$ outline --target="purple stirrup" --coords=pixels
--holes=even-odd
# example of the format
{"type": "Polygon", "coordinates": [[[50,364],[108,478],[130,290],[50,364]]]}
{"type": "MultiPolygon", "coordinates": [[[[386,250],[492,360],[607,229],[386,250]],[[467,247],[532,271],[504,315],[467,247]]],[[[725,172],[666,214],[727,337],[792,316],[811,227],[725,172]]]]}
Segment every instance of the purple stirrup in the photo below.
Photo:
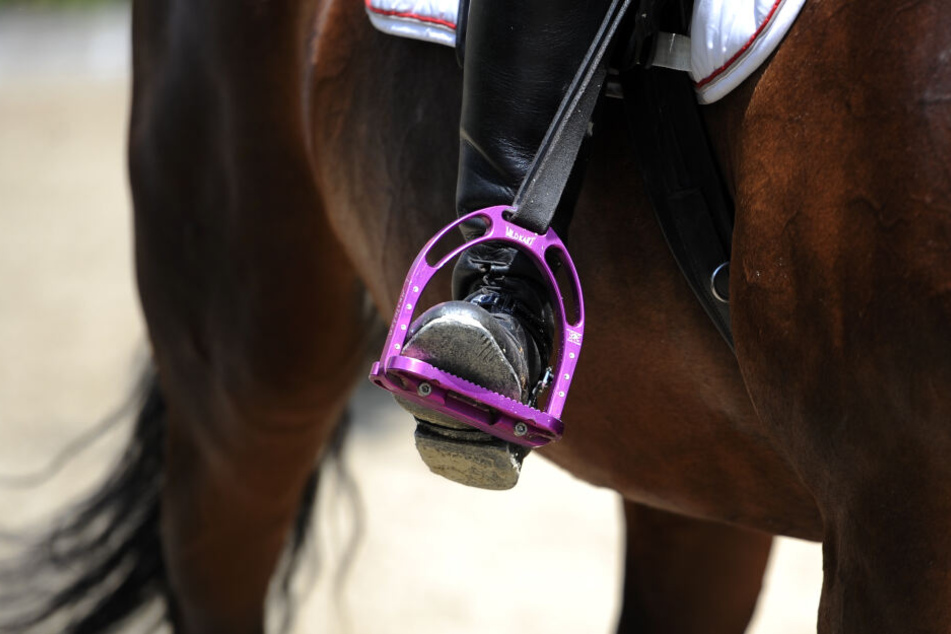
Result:
{"type": "Polygon", "coordinates": [[[528,447],[538,447],[560,438],[565,427],[560,418],[577,363],[583,338],[584,320],[583,296],[576,270],[566,247],[551,228],[541,236],[508,221],[503,217],[511,208],[504,206],[496,206],[473,212],[448,225],[430,239],[417,256],[406,278],[380,360],[373,364],[369,378],[375,384],[401,397],[507,441],[528,447]],[[425,362],[402,354],[416,305],[425,288],[437,271],[472,246],[487,241],[499,241],[518,248],[528,254],[543,273],[550,287],[557,328],[553,382],[544,412],[440,370],[425,362]],[[441,239],[464,222],[479,217],[488,225],[485,234],[454,249],[433,266],[427,262],[429,253],[441,239]],[[551,260],[560,261],[569,278],[568,285],[574,296],[574,310],[569,318],[564,298],[550,264],[551,260]]]}

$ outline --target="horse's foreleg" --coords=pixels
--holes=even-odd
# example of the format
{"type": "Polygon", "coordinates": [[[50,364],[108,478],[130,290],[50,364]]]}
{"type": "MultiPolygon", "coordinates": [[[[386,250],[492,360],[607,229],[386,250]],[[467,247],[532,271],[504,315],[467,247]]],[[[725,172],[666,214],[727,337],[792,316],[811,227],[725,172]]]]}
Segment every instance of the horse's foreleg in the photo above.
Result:
{"type": "Polygon", "coordinates": [[[755,608],[772,542],[770,535],[677,515],[625,501],[627,534],[623,602],[617,634],[697,634],[713,632],[724,634],[744,632],[755,608]]]}
{"type": "Polygon", "coordinates": [[[306,2],[245,3],[184,0],[175,2],[140,0],[134,7],[134,88],[130,151],[139,287],[169,414],[166,481],[162,499],[162,539],[181,632],[255,633],[263,631],[263,603],[271,574],[285,544],[305,481],[343,405],[362,356],[361,312],[362,292],[324,217],[312,177],[312,158],[305,143],[302,81],[306,60],[306,2]]]}
{"type": "Polygon", "coordinates": [[[756,408],[818,502],[824,521],[824,577],[819,624],[820,633],[951,632],[951,462],[951,178],[951,65],[951,5],[937,0],[899,4],[874,0],[863,2],[807,3],[802,16],[751,94],[737,151],[738,211],[732,271],[733,315],[738,357],[756,408]]]}

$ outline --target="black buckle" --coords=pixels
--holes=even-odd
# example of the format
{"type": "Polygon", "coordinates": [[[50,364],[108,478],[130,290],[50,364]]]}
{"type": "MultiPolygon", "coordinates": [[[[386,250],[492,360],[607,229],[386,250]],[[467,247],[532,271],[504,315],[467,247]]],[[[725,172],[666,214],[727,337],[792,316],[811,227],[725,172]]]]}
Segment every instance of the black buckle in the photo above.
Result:
{"type": "Polygon", "coordinates": [[[656,0],[641,0],[635,16],[634,28],[631,43],[633,50],[628,60],[629,64],[642,66],[646,69],[652,66],[655,54],[655,41],[659,29],[657,16],[663,3],[656,0]]]}

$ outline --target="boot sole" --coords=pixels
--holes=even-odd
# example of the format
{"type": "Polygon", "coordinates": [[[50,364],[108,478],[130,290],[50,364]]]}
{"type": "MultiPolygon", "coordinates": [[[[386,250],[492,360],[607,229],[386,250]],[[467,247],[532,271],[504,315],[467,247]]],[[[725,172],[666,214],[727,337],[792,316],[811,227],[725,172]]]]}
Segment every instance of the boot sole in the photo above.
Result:
{"type": "MultiPolygon", "coordinates": [[[[422,324],[405,345],[403,353],[407,356],[420,359],[440,369],[514,399],[520,399],[522,391],[519,379],[502,346],[506,344],[501,328],[483,309],[460,302],[450,302],[431,309],[418,320],[422,324]]],[[[522,461],[528,450],[490,435],[447,415],[427,409],[397,396],[397,402],[415,417],[418,423],[415,435],[417,450],[431,471],[458,483],[485,489],[502,490],[514,487],[519,478],[522,461]]]]}

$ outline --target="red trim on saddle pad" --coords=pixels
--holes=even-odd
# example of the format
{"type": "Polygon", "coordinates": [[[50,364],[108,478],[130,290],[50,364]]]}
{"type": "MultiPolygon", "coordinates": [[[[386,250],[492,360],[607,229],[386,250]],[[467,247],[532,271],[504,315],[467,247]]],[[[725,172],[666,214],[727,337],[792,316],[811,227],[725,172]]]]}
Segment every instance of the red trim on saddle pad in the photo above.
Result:
{"type": "Polygon", "coordinates": [[[371,0],[365,0],[365,5],[367,10],[376,14],[391,17],[410,19],[425,23],[435,24],[455,30],[457,25],[452,22],[428,16],[416,14],[409,12],[404,12],[393,10],[387,10],[372,6],[371,0]]]}

